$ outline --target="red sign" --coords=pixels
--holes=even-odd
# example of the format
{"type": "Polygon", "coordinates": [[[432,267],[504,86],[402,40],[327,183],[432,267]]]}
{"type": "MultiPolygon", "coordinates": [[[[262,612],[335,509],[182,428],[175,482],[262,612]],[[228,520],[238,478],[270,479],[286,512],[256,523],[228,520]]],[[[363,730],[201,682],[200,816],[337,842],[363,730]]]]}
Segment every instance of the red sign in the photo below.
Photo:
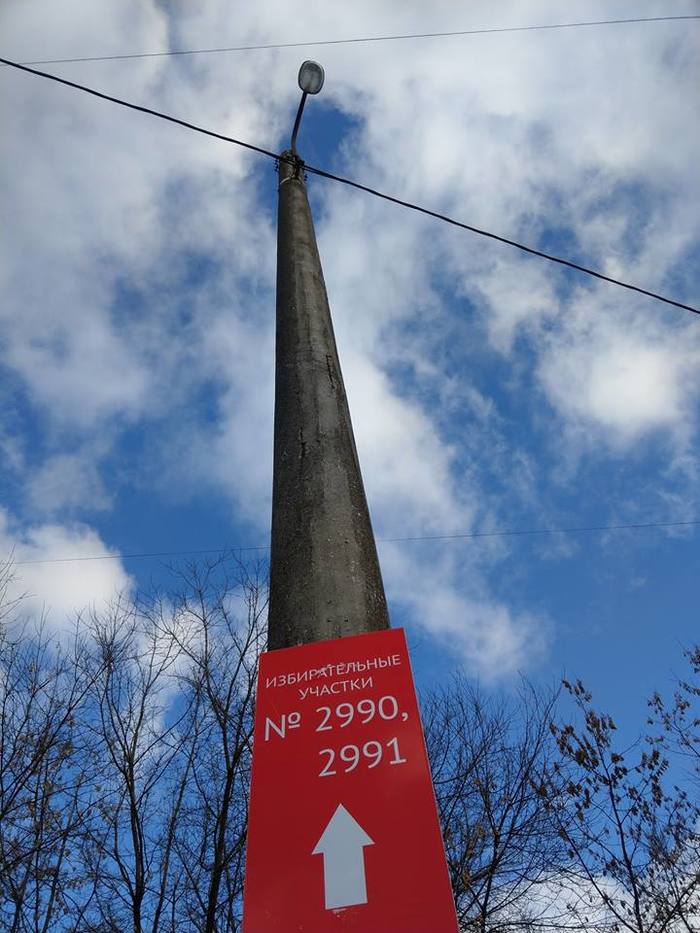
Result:
{"type": "Polygon", "coordinates": [[[244,933],[327,933],[334,930],[376,933],[456,933],[457,923],[404,632],[400,628],[269,652],[261,656],[257,695],[243,924],[244,933]]]}

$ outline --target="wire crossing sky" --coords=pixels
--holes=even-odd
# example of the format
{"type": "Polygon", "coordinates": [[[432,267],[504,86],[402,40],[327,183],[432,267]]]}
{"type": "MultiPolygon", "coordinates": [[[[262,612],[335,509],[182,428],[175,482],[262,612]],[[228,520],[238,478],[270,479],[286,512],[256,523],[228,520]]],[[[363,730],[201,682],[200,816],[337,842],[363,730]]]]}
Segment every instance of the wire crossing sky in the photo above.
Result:
{"type": "MultiPolygon", "coordinates": [[[[304,164],[305,171],[352,187],[374,196],[413,210],[481,236],[486,237],[538,257],[564,266],[614,285],[639,293],[666,304],[700,315],[700,309],[633,284],[625,282],[561,257],[537,249],[507,238],[462,222],[443,214],[387,194],[367,186],[308,164],[304,164]]],[[[173,123],[198,133],[227,142],[275,159],[280,158],[271,150],[221,134],[161,112],[98,91],[92,88],[29,67],[0,57],[0,63],[61,84],[115,104],[173,123]]]]}
{"type": "Polygon", "coordinates": [[[57,64],[135,59],[238,52],[356,44],[483,35],[592,27],[629,24],[647,24],[700,19],[700,15],[689,15],[629,18],[518,26],[486,27],[455,31],[418,33],[292,42],[196,49],[189,49],[93,56],[23,61],[22,65],[57,64]]]}
{"type": "MultiPolygon", "coordinates": [[[[423,535],[377,538],[377,543],[395,543],[429,541],[467,540],[471,539],[528,536],[589,533],[628,530],[643,530],[661,528],[688,528],[700,525],[700,520],[669,522],[650,522],[609,525],[594,525],[573,527],[480,531],[467,533],[423,535]]],[[[87,561],[137,559],[201,555],[215,553],[227,553],[241,551],[260,551],[269,550],[270,545],[240,545],[232,544],[227,547],[215,547],[190,550],[145,552],[125,554],[101,555],[94,556],[84,555],[73,557],[60,557],[47,560],[21,560],[13,562],[18,566],[39,563],[69,563],[87,561]]]]}

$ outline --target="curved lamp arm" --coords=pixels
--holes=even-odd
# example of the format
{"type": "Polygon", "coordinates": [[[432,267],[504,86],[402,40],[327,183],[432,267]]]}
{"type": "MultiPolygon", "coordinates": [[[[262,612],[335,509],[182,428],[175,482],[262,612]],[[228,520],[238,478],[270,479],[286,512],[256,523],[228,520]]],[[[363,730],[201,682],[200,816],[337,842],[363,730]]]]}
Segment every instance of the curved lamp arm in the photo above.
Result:
{"type": "Polygon", "coordinates": [[[298,132],[307,96],[318,94],[323,86],[325,75],[323,67],[316,62],[308,60],[303,62],[299,70],[298,81],[299,86],[303,93],[296,116],[291,137],[291,151],[295,158],[299,159],[296,144],[298,132]]]}
{"type": "Polygon", "coordinates": [[[308,95],[308,91],[303,91],[294,124],[291,139],[291,150],[294,156],[298,158],[298,154],[296,144],[297,136],[306,99],[308,95]]]}

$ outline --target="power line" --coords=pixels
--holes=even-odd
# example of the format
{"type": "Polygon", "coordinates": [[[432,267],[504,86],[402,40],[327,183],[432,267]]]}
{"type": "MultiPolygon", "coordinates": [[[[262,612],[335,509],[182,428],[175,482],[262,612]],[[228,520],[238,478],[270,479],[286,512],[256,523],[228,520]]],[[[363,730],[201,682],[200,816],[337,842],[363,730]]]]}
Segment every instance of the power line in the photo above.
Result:
{"type": "MultiPolygon", "coordinates": [[[[352,187],[379,198],[434,218],[451,225],[505,244],[527,253],[567,267],[609,283],[646,296],[675,307],[700,315],[700,309],[612,277],[574,262],[534,248],[513,240],[456,220],[446,215],[384,193],[365,185],[305,163],[304,168],[308,172],[352,187]]],[[[281,157],[270,150],[207,129],[153,109],[132,103],[60,77],[0,57],[0,62],[23,71],[61,84],[124,107],[153,116],[216,139],[240,146],[276,160],[281,157]]]]}
{"type": "Polygon", "coordinates": [[[552,30],[627,24],[653,23],[672,21],[700,19],[700,15],[681,15],[675,16],[646,17],[534,25],[478,28],[456,31],[358,37],[341,39],[275,43],[226,47],[175,50],[66,58],[58,59],[24,61],[24,65],[60,64],[194,55],[326,46],[420,39],[429,39],[491,34],[552,30]]]}
{"type": "MultiPolygon", "coordinates": [[[[607,525],[597,525],[555,528],[502,530],[461,533],[381,538],[377,539],[378,543],[396,543],[447,540],[462,540],[488,538],[568,534],[661,528],[691,527],[700,525],[700,519],[687,521],[634,523],[607,525]]],[[[191,556],[216,553],[220,554],[233,552],[269,550],[269,545],[247,546],[232,545],[228,547],[216,547],[193,550],[165,551],[109,555],[87,556],[16,561],[14,565],[43,564],[111,560],[121,560],[166,557],[191,556]]]]}
{"type": "Polygon", "coordinates": [[[690,520],[692,521],[635,523],[608,525],[599,525],[537,529],[513,530],[504,530],[451,534],[391,538],[379,539],[382,543],[439,540],[451,540],[519,536],[528,536],[596,532],[627,530],[639,530],[656,528],[700,526],[700,520],[690,520]]]}
{"type": "Polygon", "coordinates": [[[109,560],[120,560],[202,555],[209,554],[219,554],[244,551],[269,550],[270,545],[250,546],[241,546],[234,545],[227,547],[216,547],[190,550],[147,552],[142,552],[123,554],[84,556],[65,558],[34,559],[19,561],[12,561],[12,565],[45,564],[102,561],[109,560]]]}
{"type": "Polygon", "coordinates": [[[515,248],[527,253],[570,268],[596,278],[690,312],[700,315],[700,309],[693,307],[640,287],[606,275],[590,268],[510,239],[462,222],[448,216],[384,193],[354,181],[305,164],[306,171],[352,187],[377,197],[442,221],[446,223],[515,248]]]}
{"type": "Polygon", "coordinates": [[[277,154],[271,151],[226,135],[215,132],[164,113],[98,91],[94,89],[45,72],[40,71],[0,57],[0,63],[56,82],[109,102],[167,121],[208,136],[230,143],[234,144],[274,159],[278,158],[277,154]]]}

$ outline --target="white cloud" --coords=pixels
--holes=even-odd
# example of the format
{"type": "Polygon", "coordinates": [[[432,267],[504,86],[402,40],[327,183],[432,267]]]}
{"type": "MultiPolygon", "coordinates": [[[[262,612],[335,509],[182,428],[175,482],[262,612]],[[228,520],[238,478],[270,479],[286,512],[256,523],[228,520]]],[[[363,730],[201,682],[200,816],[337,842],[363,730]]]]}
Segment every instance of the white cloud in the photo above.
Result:
{"type": "Polygon", "coordinates": [[[385,375],[366,358],[349,354],[345,359],[345,371],[352,382],[352,389],[349,395],[362,466],[367,476],[370,501],[377,503],[377,513],[383,529],[395,535],[453,531],[470,526],[475,508],[456,487],[450,470],[451,450],[441,440],[428,415],[415,404],[399,397],[393,392],[385,375]]]}
{"type": "Polygon", "coordinates": [[[108,509],[111,504],[111,499],[100,474],[92,450],[85,453],[62,453],[48,458],[30,477],[27,482],[27,490],[32,506],[40,513],[53,513],[73,508],[100,510],[108,509]]]}
{"type": "Polygon", "coordinates": [[[77,614],[92,608],[103,609],[116,596],[132,591],[133,583],[115,552],[108,548],[93,529],[81,524],[67,526],[47,524],[18,528],[4,510],[0,509],[0,553],[14,564],[14,574],[8,594],[10,599],[22,597],[19,611],[21,615],[39,620],[45,613],[49,625],[58,631],[70,628],[77,614]],[[70,562],[67,558],[81,558],[89,554],[96,559],[70,562]]]}
{"type": "Polygon", "coordinates": [[[568,324],[550,338],[540,359],[539,376],[548,398],[572,429],[583,431],[594,443],[602,439],[615,451],[627,448],[658,430],[665,431],[681,452],[691,441],[697,419],[696,391],[700,380],[700,335],[695,328],[664,328],[651,321],[641,325],[603,299],[603,309],[593,314],[589,298],[580,305],[568,324]]]}
{"type": "Polygon", "coordinates": [[[536,663],[545,654],[551,639],[551,621],[540,613],[516,611],[488,593],[479,572],[468,559],[456,557],[454,551],[439,549],[436,559],[434,542],[430,552],[416,544],[386,544],[380,545],[384,579],[390,604],[406,610],[411,622],[434,637],[444,648],[452,652],[467,669],[487,682],[510,676],[536,663]]]}

